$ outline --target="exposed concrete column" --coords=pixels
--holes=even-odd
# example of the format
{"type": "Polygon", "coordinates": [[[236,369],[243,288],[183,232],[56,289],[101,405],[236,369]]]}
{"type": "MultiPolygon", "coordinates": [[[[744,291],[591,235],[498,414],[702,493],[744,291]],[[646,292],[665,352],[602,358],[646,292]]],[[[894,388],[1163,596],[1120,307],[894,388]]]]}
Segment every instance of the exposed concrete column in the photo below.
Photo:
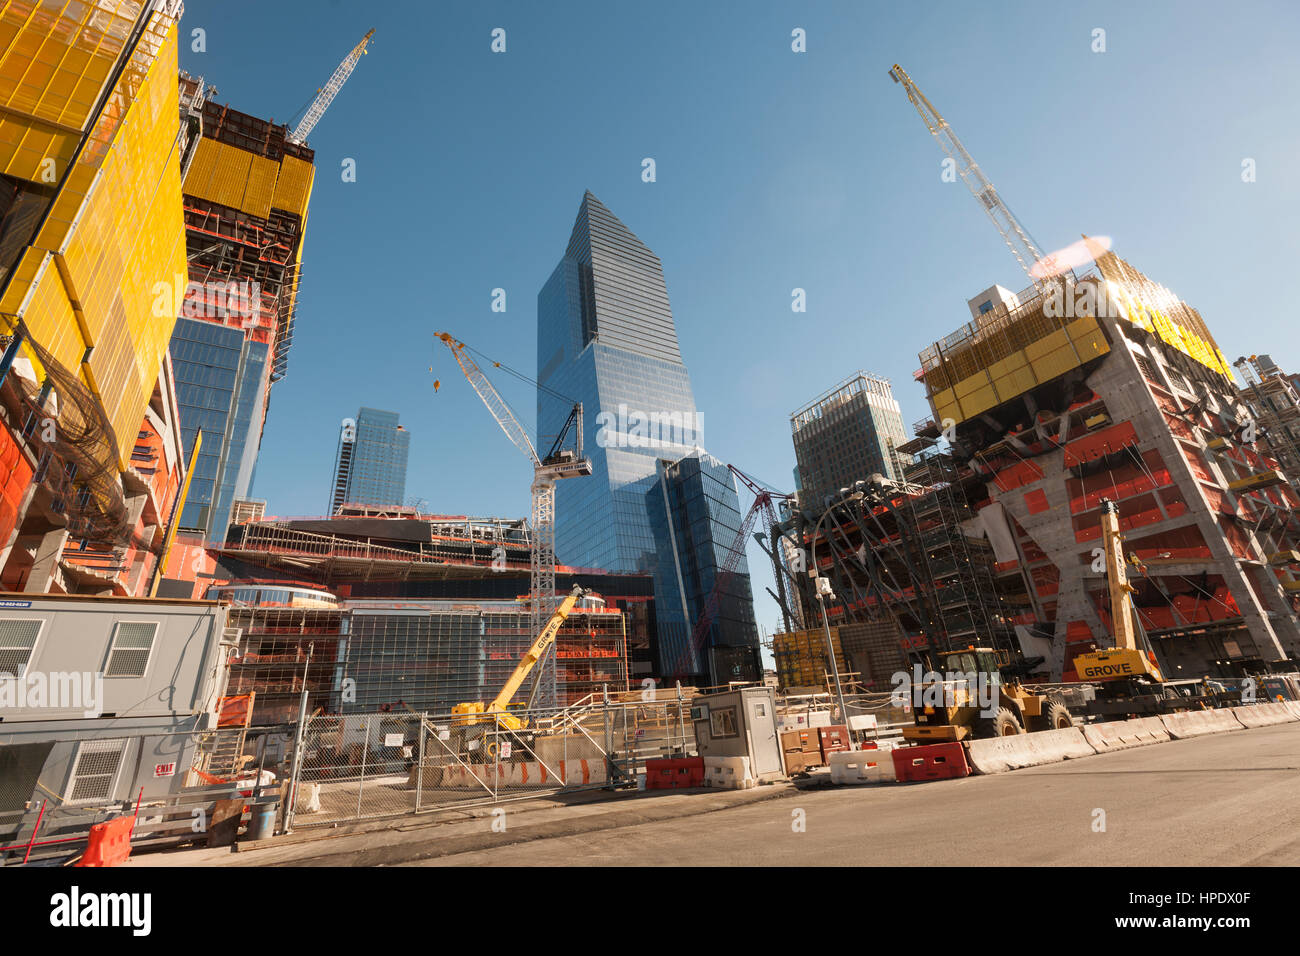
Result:
{"type": "Polygon", "coordinates": [[[68,535],[67,528],[56,528],[44,534],[37,545],[31,570],[23,590],[28,593],[46,593],[58,570],[58,566],[68,535]]]}

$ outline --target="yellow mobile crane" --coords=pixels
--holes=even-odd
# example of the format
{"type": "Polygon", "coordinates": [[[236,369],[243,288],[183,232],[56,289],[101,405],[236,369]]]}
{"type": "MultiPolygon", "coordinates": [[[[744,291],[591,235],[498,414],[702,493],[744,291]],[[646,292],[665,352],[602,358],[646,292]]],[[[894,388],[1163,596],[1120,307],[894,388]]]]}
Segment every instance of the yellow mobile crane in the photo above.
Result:
{"type": "Polygon", "coordinates": [[[1240,693],[1215,693],[1206,680],[1169,681],[1163,673],[1137,616],[1132,597],[1136,590],[1128,580],[1117,504],[1109,499],[1101,499],[1101,527],[1110,602],[1114,647],[1107,649],[1094,649],[1073,658],[1078,680],[1097,684],[1097,697],[1087,705],[1089,713],[1104,719],[1120,719],[1184,710],[1241,704],[1240,693]]]}
{"type": "Polygon", "coordinates": [[[452,711],[458,725],[463,726],[494,723],[500,730],[517,731],[527,726],[527,720],[516,716],[507,710],[509,703],[530,673],[554,643],[559,629],[578,601],[590,592],[575,584],[572,590],[552,613],[548,621],[493,700],[489,702],[467,702],[454,705],[452,711]]]}

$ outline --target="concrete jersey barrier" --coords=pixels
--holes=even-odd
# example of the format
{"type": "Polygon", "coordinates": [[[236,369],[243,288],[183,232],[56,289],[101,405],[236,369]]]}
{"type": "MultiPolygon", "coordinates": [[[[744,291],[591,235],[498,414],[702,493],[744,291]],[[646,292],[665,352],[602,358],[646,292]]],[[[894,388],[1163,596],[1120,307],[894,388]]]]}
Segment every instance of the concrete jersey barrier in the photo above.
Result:
{"type": "Polygon", "coordinates": [[[1283,702],[1277,702],[1242,706],[1231,708],[1231,712],[1242,725],[1248,728],[1274,725],[1298,720],[1296,715],[1283,702]]]}
{"type": "Polygon", "coordinates": [[[978,774],[994,774],[1016,769],[1059,762],[1069,759],[1094,755],[1095,751],[1078,727],[985,739],[971,740],[968,746],[968,757],[971,765],[978,774]]]}
{"type": "Polygon", "coordinates": [[[1119,721],[1112,721],[1086,725],[1081,728],[1086,741],[1097,753],[1101,753],[1166,742],[1171,739],[1168,731],[1157,716],[1119,721]]]}
{"type": "Polygon", "coordinates": [[[1163,715],[1159,718],[1173,739],[1184,739],[1209,734],[1243,729],[1243,725],[1228,708],[1213,710],[1180,712],[1163,715]]]}

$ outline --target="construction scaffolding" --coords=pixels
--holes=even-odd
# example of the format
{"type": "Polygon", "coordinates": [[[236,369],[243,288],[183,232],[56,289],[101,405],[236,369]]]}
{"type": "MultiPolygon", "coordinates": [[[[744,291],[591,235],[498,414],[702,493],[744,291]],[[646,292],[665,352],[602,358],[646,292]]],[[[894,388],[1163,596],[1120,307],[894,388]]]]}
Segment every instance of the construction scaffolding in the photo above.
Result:
{"type": "MultiPolygon", "coordinates": [[[[817,554],[818,572],[830,578],[837,601],[826,609],[834,633],[843,643],[843,667],[867,687],[878,690],[896,670],[933,654],[973,644],[991,646],[1015,658],[1020,650],[1013,622],[1030,610],[1021,580],[996,575],[992,549],[981,533],[970,498],[982,490],[982,481],[947,454],[930,450],[906,466],[906,483],[883,483],[858,503],[840,503],[819,519],[823,529],[816,542],[804,538],[809,551],[817,554]]],[[[819,660],[826,667],[824,647],[811,645],[808,663],[815,678],[819,660]]],[[[806,615],[817,606],[809,584],[802,585],[806,615]]],[[[908,451],[922,450],[909,442],[908,451]]]]}

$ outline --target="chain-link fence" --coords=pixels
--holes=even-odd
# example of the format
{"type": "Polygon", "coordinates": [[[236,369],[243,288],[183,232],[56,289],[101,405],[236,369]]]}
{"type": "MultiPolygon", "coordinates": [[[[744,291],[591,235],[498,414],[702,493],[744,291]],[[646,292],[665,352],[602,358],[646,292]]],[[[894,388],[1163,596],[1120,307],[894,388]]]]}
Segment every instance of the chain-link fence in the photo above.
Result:
{"type": "Polygon", "coordinates": [[[478,714],[382,714],[310,717],[303,728],[292,788],[295,795],[285,828],[321,825],[513,800],[560,792],[635,785],[646,758],[694,752],[695,744],[688,703],[673,701],[595,703],[569,710],[512,711],[507,717],[478,714]]]}

